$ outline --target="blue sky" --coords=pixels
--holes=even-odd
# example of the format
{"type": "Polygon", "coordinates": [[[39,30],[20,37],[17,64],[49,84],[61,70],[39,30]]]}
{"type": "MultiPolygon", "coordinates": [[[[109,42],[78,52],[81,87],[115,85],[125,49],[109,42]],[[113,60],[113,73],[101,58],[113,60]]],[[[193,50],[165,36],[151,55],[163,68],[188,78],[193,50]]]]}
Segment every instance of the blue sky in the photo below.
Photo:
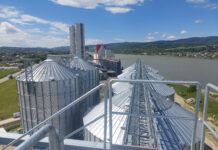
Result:
{"type": "Polygon", "coordinates": [[[52,47],[69,45],[68,27],[75,23],[81,22],[85,24],[85,30],[86,44],[108,43],[121,42],[145,42],[161,40],[172,40],[189,37],[216,36],[218,35],[218,0],[0,0],[0,46],[34,47],[52,47]]]}

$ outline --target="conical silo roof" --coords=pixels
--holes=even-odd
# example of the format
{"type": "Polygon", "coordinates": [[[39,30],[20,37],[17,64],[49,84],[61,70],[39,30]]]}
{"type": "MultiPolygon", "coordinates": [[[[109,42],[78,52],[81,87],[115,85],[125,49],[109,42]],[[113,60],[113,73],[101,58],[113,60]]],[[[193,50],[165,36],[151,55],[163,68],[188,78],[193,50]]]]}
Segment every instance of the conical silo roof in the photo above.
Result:
{"type": "Polygon", "coordinates": [[[70,63],[70,68],[77,70],[82,70],[86,71],[91,70],[96,70],[96,68],[89,63],[82,59],[78,57],[74,57],[72,61],[70,63]]]}
{"type": "MultiPolygon", "coordinates": [[[[32,71],[33,79],[34,82],[52,81],[65,80],[74,78],[75,76],[68,68],[58,63],[52,59],[46,59],[46,60],[39,64],[33,67],[32,71]]],[[[26,77],[25,72],[16,78],[18,79],[16,80],[22,81],[26,81],[26,77]]],[[[27,78],[30,79],[30,78],[31,77],[27,78]]]]}

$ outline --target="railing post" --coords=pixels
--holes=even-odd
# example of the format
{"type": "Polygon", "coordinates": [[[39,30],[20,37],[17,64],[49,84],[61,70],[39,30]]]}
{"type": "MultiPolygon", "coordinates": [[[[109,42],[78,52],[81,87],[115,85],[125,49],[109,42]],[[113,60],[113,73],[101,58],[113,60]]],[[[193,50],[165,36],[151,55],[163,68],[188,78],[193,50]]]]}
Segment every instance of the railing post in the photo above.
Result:
{"type": "Polygon", "coordinates": [[[49,131],[49,149],[52,150],[63,150],[64,149],[63,140],[63,139],[59,133],[58,130],[54,129],[53,131],[52,129],[50,133],[49,131]]]}
{"type": "Polygon", "coordinates": [[[110,149],[112,149],[112,81],[113,80],[109,81],[109,135],[110,133],[109,137],[110,141],[109,140],[110,145],[110,149]]]}
{"type": "Polygon", "coordinates": [[[104,113],[104,150],[106,150],[106,146],[107,134],[107,101],[108,103],[107,98],[108,96],[107,91],[108,89],[106,85],[104,88],[104,101],[105,105],[104,108],[105,106],[104,113]]]}
{"type": "Polygon", "coordinates": [[[208,100],[209,90],[207,85],[205,89],[204,102],[203,116],[202,123],[202,132],[201,139],[200,150],[204,150],[204,146],[205,136],[205,127],[204,122],[206,121],[207,117],[207,112],[208,104],[208,100]]]}
{"type": "Polygon", "coordinates": [[[192,150],[196,149],[195,148],[195,140],[197,127],[198,117],[199,108],[200,100],[201,88],[201,84],[199,83],[197,84],[196,85],[197,90],[196,99],[195,112],[194,117],[194,121],[192,133],[191,149],[192,150]]]}
{"type": "Polygon", "coordinates": [[[205,90],[204,103],[203,113],[202,126],[202,132],[201,137],[200,150],[204,150],[205,133],[205,125],[213,135],[218,139],[218,134],[210,127],[211,126],[207,124],[207,117],[208,103],[208,99],[210,90],[212,90],[216,92],[218,92],[218,87],[209,83],[206,86],[205,90]]]}

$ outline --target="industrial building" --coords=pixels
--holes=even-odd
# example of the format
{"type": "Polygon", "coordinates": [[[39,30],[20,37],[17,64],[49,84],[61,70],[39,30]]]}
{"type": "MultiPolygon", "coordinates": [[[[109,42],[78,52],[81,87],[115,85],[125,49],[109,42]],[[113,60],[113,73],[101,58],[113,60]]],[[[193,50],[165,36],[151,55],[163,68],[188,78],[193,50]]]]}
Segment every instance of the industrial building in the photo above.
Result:
{"type": "Polygon", "coordinates": [[[111,50],[107,49],[105,45],[103,44],[98,44],[97,43],[96,48],[94,55],[94,62],[97,64],[101,65],[102,63],[102,59],[105,58],[110,59],[108,58],[113,58],[115,57],[111,50]]]}
{"type": "Polygon", "coordinates": [[[104,68],[108,70],[111,70],[115,72],[116,76],[120,74],[122,72],[121,68],[121,64],[120,59],[112,58],[107,58],[104,57],[101,59],[101,63],[104,68]]]}
{"type": "MultiPolygon", "coordinates": [[[[17,77],[17,88],[19,97],[19,101],[23,131],[26,132],[42,121],[44,120],[62,108],[72,102],[77,98],[85,93],[99,84],[99,73],[98,69],[93,66],[79,57],[67,56],[48,56],[48,59],[37,65],[32,68],[30,68],[24,73],[17,77]]],[[[93,94],[89,96],[86,100],[78,104],[57,118],[52,120],[47,123],[53,125],[60,131],[62,135],[66,135],[70,133],[83,125],[82,118],[86,111],[95,105],[100,102],[99,90],[93,94]]]]}
{"type": "Polygon", "coordinates": [[[70,26],[69,29],[70,45],[70,54],[74,54],[72,55],[77,56],[84,59],[85,57],[85,41],[84,28],[84,24],[80,23],[75,24],[74,26],[70,26]]]}
{"type": "MultiPolygon", "coordinates": [[[[193,122],[189,120],[182,120],[163,118],[139,117],[113,114],[112,118],[113,122],[112,127],[113,144],[135,146],[140,148],[170,150],[183,150],[190,149],[191,143],[193,122]]],[[[135,84],[122,82],[112,84],[113,91],[112,104],[112,111],[121,112],[128,112],[142,114],[157,114],[163,116],[180,116],[193,117],[192,113],[186,110],[174,102],[174,89],[164,84],[157,83],[135,84]]],[[[130,79],[161,80],[164,78],[157,73],[158,71],[148,66],[144,65],[141,61],[137,61],[137,62],[124,70],[122,74],[118,76],[118,79],[130,79]]],[[[100,142],[104,140],[104,124],[103,126],[104,119],[102,118],[86,128],[84,135],[86,141],[95,141],[100,142]]],[[[83,118],[84,124],[103,114],[104,106],[104,102],[102,102],[96,106],[83,118]]],[[[200,145],[200,136],[201,124],[199,120],[197,128],[197,134],[195,140],[196,149],[198,149],[200,145]]],[[[110,139],[108,133],[106,139],[110,139]]],[[[109,123],[106,124],[109,128],[109,123]]]]}

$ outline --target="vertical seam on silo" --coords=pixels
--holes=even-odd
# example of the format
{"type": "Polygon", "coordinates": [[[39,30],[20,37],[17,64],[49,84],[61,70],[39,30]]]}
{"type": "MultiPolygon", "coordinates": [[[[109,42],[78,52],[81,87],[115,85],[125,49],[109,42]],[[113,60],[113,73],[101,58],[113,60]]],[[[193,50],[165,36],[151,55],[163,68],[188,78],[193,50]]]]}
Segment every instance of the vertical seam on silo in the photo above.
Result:
{"type": "MultiPolygon", "coordinates": [[[[59,103],[59,94],[58,90],[59,86],[58,85],[58,80],[56,86],[57,84],[57,99],[58,103],[57,101],[58,106],[58,110],[60,110],[61,109],[59,103]]],[[[59,128],[60,133],[61,132],[61,128],[60,124],[61,118],[60,113],[58,116],[59,120],[58,118],[59,122],[58,120],[59,128]]]]}
{"type": "Polygon", "coordinates": [[[38,110],[38,105],[37,100],[38,102],[36,94],[36,82],[34,85],[34,92],[35,100],[36,108],[36,112],[37,124],[39,123],[38,110]]]}
{"type": "MultiPolygon", "coordinates": [[[[66,97],[65,93],[66,95],[65,84],[65,80],[62,81],[63,83],[64,97],[64,108],[66,105],[66,97]]],[[[64,134],[65,136],[66,132],[66,128],[67,114],[65,110],[64,115],[65,118],[64,123],[65,127],[64,134]]]]}
{"type": "Polygon", "coordinates": [[[42,98],[43,112],[43,120],[45,120],[45,112],[44,99],[43,86],[42,85],[43,83],[41,81],[41,85],[40,83],[41,87],[42,93],[42,98]]]}
{"type": "Polygon", "coordinates": [[[30,117],[31,121],[30,119],[31,127],[32,129],[33,127],[33,118],[31,108],[32,110],[32,106],[31,103],[32,105],[31,100],[31,95],[30,97],[31,90],[32,82],[28,82],[30,83],[27,82],[28,94],[29,100],[29,107],[30,113],[30,117]],[[30,87],[29,88],[29,86],[30,86],[30,87]]]}
{"type": "MultiPolygon", "coordinates": [[[[49,86],[49,93],[50,105],[50,109],[51,107],[50,112],[51,110],[50,115],[54,114],[53,113],[52,107],[51,96],[51,88],[50,81],[48,82],[49,86]]],[[[51,122],[53,126],[54,124],[54,119],[51,119],[51,122]]]]}
{"type": "MultiPolygon", "coordinates": [[[[72,87],[71,83],[72,85],[72,80],[70,79],[69,81],[70,85],[69,90],[70,88],[70,104],[73,100],[72,99],[72,87]]],[[[70,116],[73,117],[72,108],[72,106],[69,111],[70,111],[70,116]]],[[[72,128],[71,126],[70,132],[72,132],[72,128]]],[[[72,118],[70,118],[71,120],[71,124],[72,122],[72,118]]],[[[72,123],[71,125],[73,125],[72,123]]]]}
{"type": "MultiPolygon", "coordinates": [[[[21,116],[21,120],[22,128],[24,127],[23,112],[22,106],[23,106],[21,98],[23,96],[19,94],[22,94],[20,92],[21,92],[20,88],[20,82],[21,82],[23,81],[19,81],[18,85],[19,84],[18,86],[17,84],[17,88],[19,86],[19,91],[18,95],[19,97],[20,107],[20,111],[21,115],[19,116],[21,116]]],[[[16,84],[18,82],[17,80],[16,84]]]]}
{"type": "Polygon", "coordinates": [[[25,120],[26,124],[26,129],[24,130],[28,131],[28,127],[27,118],[27,112],[26,108],[27,110],[26,105],[25,99],[24,88],[24,83],[22,81],[23,93],[23,100],[25,108],[24,107],[25,112],[26,116],[25,114],[26,122],[25,120]]]}

